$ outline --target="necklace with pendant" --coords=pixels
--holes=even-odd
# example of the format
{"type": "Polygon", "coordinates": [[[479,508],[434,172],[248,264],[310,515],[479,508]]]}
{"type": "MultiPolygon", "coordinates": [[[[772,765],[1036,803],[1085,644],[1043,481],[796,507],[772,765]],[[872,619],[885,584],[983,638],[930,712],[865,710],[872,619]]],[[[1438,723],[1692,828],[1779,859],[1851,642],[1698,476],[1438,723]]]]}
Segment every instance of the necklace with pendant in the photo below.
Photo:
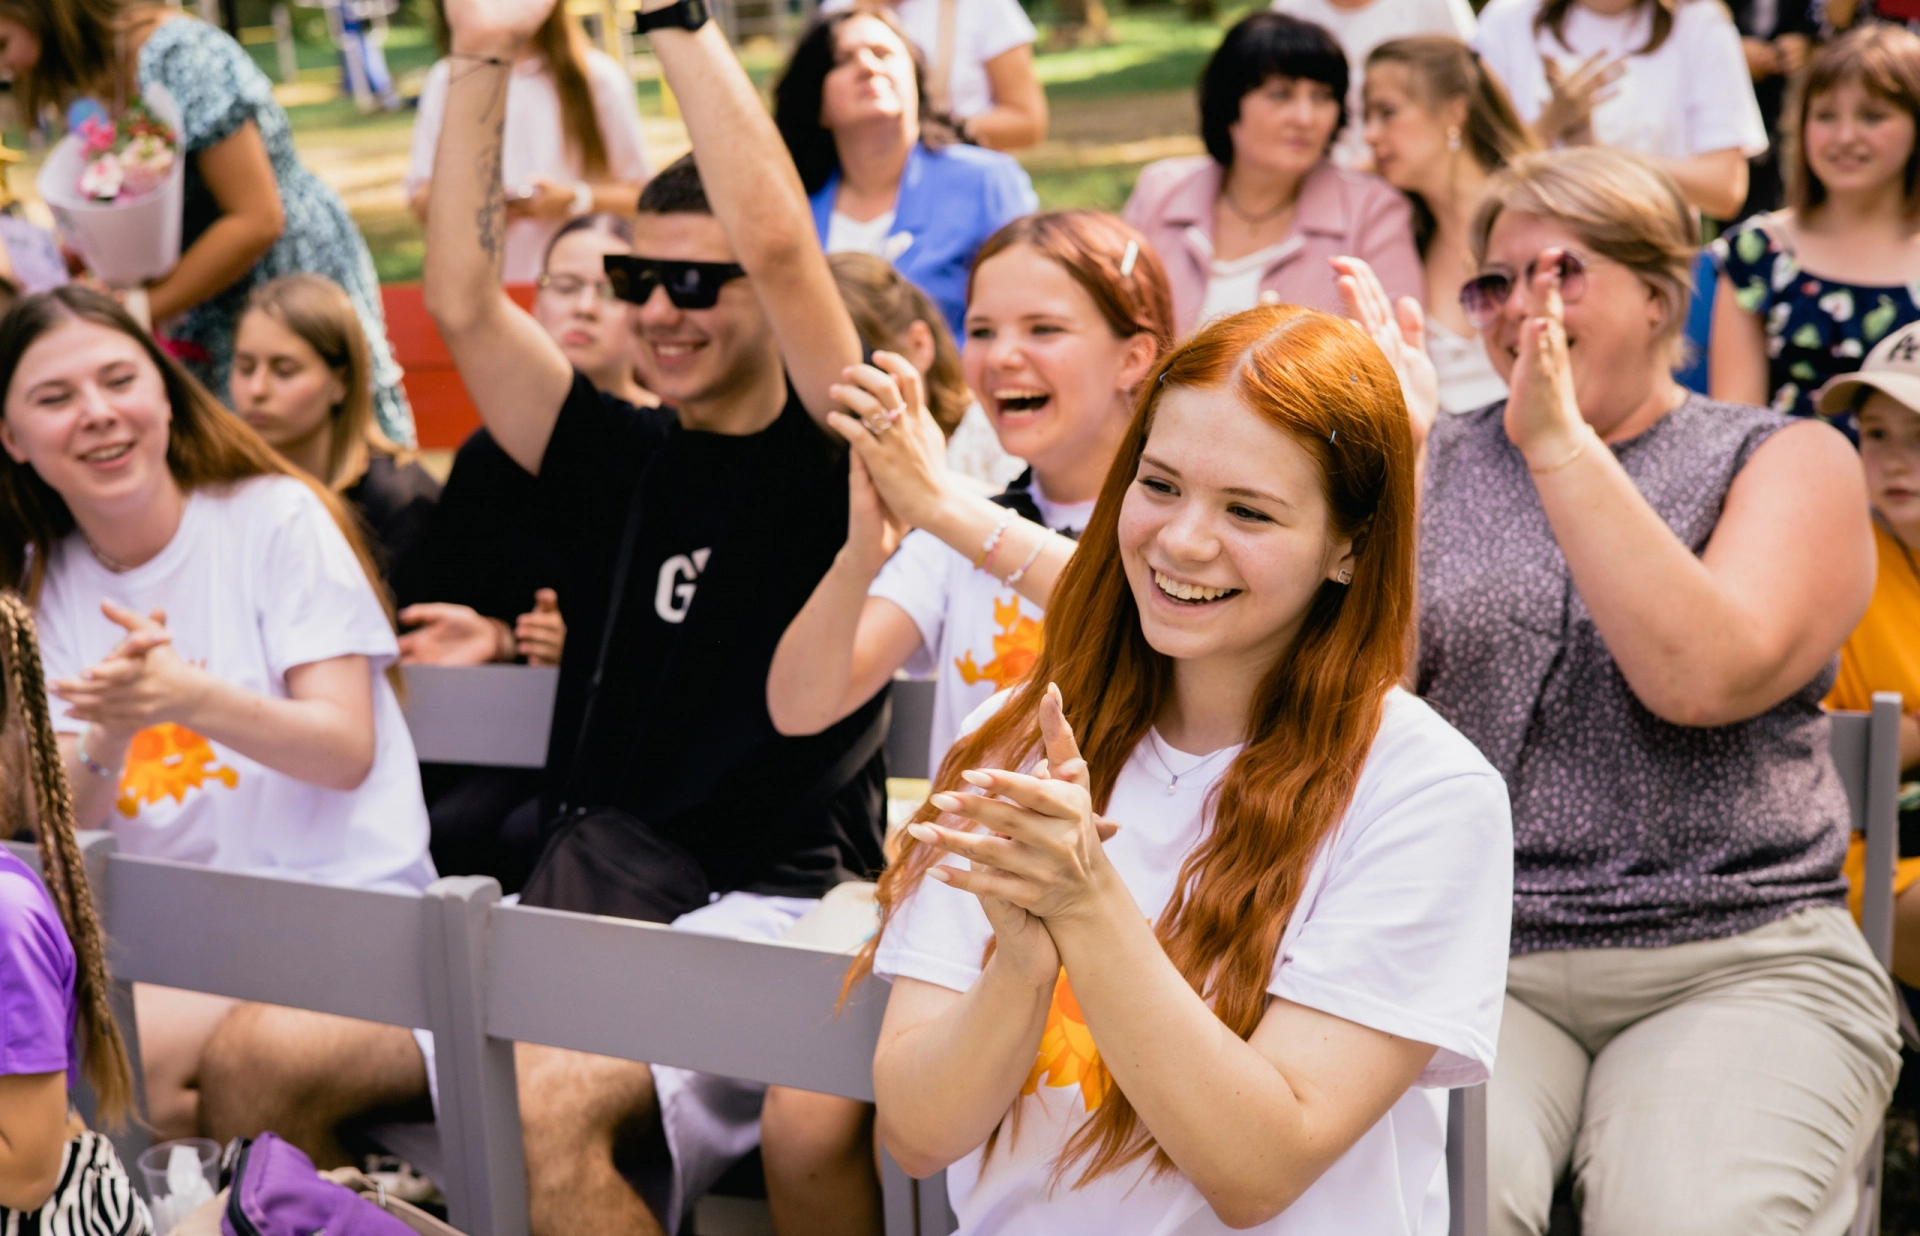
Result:
{"type": "Polygon", "coordinates": [[[1149,732],[1148,745],[1155,760],[1168,775],[1165,793],[1170,796],[1177,794],[1180,780],[1200,771],[1222,755],[1234,751],[1232,747],[1219,749],[1199,758],[1197,762],[1184,769],[1176,771],[1163,750],[1164,744],[1156,732],[1149,732]]]}

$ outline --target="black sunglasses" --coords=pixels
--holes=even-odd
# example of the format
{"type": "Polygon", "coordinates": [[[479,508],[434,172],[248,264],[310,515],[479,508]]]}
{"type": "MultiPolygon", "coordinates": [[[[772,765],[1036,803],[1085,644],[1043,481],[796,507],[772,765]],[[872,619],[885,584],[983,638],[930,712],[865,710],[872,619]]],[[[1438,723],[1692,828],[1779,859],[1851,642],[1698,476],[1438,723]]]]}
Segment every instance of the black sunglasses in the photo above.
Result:
{"type": "MultiPolygon", "coordinates": [[[[1460,288],[1459,301],[1465,316],[1474,329],[1484,331],[1496,321],[1512,294],[1516,282],[1515,275],[1506,271],[1490,271],[1468,281],[1460,288]]],[[[1574,303],[1584,295],[1585,275],[1589,261],[1569,251],[1562,251],[1558,261],[1559,290],[1562,303],[1574,303]]],[[[1540,259],[1536,257],[1527,263],[1522,276],[1525,283],[1530,285],[1538,272],[1540,259]]]]}
{"type": "Polygon", "coordinates": [[[678,309],[708,309],[715,305],[723,285],[746,275],[744,268],[735,263],[680,261],[637,256],[608,254],[603,257],[603,265],[616,298],[634,304],[643,304],[650,299],[656,287],[663,287],[671,303],[678,309]]]}

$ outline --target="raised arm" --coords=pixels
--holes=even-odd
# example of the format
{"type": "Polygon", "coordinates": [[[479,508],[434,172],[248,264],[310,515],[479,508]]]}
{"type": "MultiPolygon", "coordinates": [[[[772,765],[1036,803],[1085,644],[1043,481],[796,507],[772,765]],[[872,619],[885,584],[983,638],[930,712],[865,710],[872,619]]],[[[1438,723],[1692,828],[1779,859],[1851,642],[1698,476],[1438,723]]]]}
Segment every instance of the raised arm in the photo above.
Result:
{"type": "Polygon", "coordinates": [[[1582,599],[1634,695],[1655,715],[1680,725],[1723,726],[1757,716],[1804,687],[1834,655],[1865,609],[1872,591],[1875,567],[1867,494],[1856,453],[1834,429],[1810,421],[1782,428],[1755,450],[1730,487],[1718,524],[1699,557],[1662,520],[1574,404],[1555,274],[1540,274],[1549,312],[1524,324],[1507,413],[1508,434],[1530,463],[1540,500],[1582,599]]]}
{"type": "MultiPolygon", "coordinates": [[[[846,368],[862,359],[859,339],[819,244],[807,198],[789,154],[760,97],[715,22],[696,30],[664,29],[651,33],[652,48],[679,104],[692,143],[706,197],[741,266],[747,271],[779,346],[791,381],[810,414],[821,424],[834,405],[829,390],[846,368]]],[[[668,7],[669,0],[644,0],[647,12],[668,7]]]]}
{"type": "Polygon", "coordinates": [[[502,449],[526,471],[537,473],[572,379],[571,367],[555,341],[507,296],[500,282],[506,220],[501,164],[507,88],[513,58],[550,12],[554,0],[447,0],[446,11],[452,42],[445,107],[426,206],[425,303],[485,424],[502,449]]]}

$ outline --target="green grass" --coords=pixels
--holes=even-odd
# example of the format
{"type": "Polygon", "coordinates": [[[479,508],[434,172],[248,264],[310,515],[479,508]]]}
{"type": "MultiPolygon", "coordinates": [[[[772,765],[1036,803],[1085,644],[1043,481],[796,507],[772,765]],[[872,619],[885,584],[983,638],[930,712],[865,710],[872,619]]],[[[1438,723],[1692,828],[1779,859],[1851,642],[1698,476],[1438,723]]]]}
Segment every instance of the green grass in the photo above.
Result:
{"type": "Polygon", "coordinates": [[[1086,208],[1105,210],[1118,213],[1125,203],[1144,163],[1115,163],[1090,166],[1032,169],[1030,175],[1043,210],[1086,208]]]}
{"type": "Polygon", "coordinates": [[[1086,98],[1193,88],[1207,57],[1218,43],[1229,17],[1237,19],[1241,10],[1231,8],[1219,23],[1194,23],[1172,7],[1116,13],[1112,19],[1113,44],[1103,47],[1042,53],[1036,58],[1037,72],[1051,99],[1086,98]]]}

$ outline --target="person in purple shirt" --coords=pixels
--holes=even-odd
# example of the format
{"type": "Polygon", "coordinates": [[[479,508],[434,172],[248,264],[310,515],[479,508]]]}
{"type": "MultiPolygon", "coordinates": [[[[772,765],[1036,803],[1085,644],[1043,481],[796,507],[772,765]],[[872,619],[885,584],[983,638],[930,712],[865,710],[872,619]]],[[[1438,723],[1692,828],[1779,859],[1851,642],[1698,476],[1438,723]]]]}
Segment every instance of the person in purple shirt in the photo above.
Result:
{"type": "MultiPolygon", "coordinates": [[[[72,1114],[68,1095],[83,1077],[94,1091],[103,1120],[118,1121],[129,1109],[133,1081],[126,1049],[109,1010],[104,945],[74,834],[71,801],[48,715],[43,674],[30,612],[18,598],[0,595],[0,657],[6,668],[0,715],[5,717],[10,692],[26,732],[22,760],[5,760],[5,783],[31,790],[46,884],[11,852],[0,848],[0,1230],[43,1230],[34,1212],[58,1213],[72,1230],[150,1236],[152,1221],[107,1140],[72,1114]]],[[[24,801],[5,803],[9,824],[23,817],[24,801]]]]}

